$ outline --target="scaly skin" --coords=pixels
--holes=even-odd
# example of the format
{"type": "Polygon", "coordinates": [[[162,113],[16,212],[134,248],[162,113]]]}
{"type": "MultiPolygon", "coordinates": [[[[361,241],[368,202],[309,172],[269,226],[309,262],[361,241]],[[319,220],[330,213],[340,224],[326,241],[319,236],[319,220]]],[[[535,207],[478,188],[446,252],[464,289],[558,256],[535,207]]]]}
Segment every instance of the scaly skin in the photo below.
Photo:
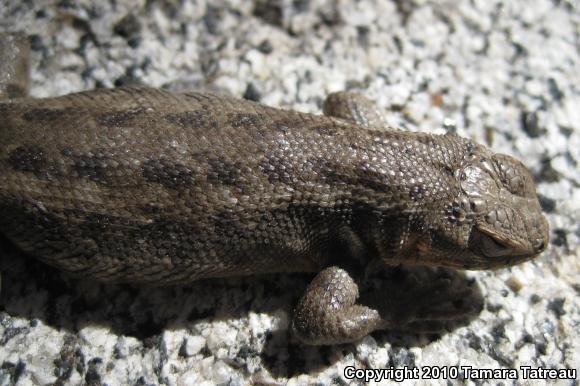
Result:
{"type": "MultiPolygon", "coordinates": [[[[383,265],[409,264],[474,269],[500,268],[527,260],[541,253],[548,243],[548,226],[538,203],[531,175],[519,161],[452,134],[438,135],[405,132],[379,127],[381,116],[370,102],[357,94],[341,93],[330,96],[325,106],[326,117],[282,110],[232,98],[198,93],[178,94],[147,88],[124,88],[86,92],[48,99],[11,98],[0,105],[0,231],[24,251],[62,270],[104,281],[167,284],[188,282],[200,278],[280,272],[319,272],[296,309],[292,330],[307,344],[330,344],[356,340],[376,329],[392,327],[380,305],[375,309],[356,304],[361,274],[379,261],[383,265]]],[[[18,38],[0,47],[23,53],[18,38]]],[[[5,76],[13,83],[19,76],[5,76]]]]}

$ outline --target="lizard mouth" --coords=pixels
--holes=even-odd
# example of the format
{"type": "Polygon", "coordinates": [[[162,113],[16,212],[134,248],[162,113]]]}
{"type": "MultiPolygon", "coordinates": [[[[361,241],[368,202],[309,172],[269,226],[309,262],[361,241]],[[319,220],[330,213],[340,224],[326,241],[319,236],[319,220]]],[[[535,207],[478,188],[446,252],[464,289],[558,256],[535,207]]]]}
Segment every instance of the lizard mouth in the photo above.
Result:
{"type": "Polygon", "coordinates": [[[485,228],[479,229],[475,228],[472,232],[471,238],[473,243],[477,245],[482,254],[486,257],[492,258],[510,256],[519,245],[513,245],[516,243],[510,243],[505,240],[499,238],[491,232],[486,232],[485,228]]]}
{"type": "Polygon", "coordinates": [[[477,255],[484,258],[483,265],[490,268],[499,267],[511,266],[522,262],[531,259],[539,253],[537,249],[528,247],[517,241],[512,239],[508,239],[501,237],[491,229],[488,229],[484,226],[476,226],[472,231],[469,241],[469,249],[477,255]]]}

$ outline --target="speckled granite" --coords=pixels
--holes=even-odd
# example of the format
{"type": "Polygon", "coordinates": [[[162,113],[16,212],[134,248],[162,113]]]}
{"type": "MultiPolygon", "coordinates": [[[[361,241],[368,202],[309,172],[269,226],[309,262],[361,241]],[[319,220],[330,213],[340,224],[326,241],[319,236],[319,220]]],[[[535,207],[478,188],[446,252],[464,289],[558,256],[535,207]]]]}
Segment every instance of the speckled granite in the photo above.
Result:
{"type": "MultiPolygon", "coordinates": [[[[541,258],[509,270],[468,273],[476,278],[487,304],[479,316],[467,326],[441,336],[421,336],[384,332],[366,338],[358,344],[319,348],[295,345],[287,334],[289,312],[309,280],[308,274],[206,281],[179,288],[147,289],[125,286],[112,287],[70,279],[36,261],[19,256],[4,239],[0,243],[3,294],[0,298],[0,385],[59,384],[155,385],[349,384],[342,371],[348,366],[367,368],[446,366],[472,366],[476,368],[517,368],[525,366],[561,369],[580,369],[580,70],[580,8],[576,0],[488,1],[343,1],[321,0],[267,1],[172,1],[37,1],[7,0],[0,2],[0,30],[29,32],[33,48],[33,96],[47,96],[94,88],[138,83],[175,89],[215,89],[276,106],[317,112],[326,93],[347,89],[360,89],[386,110],[391,124],[411,130],[451,129],[524,160],[537,178],[540,197],[551,224],[551,247],[541,258]]],[[[450,384],[496,384],[499,380],[462,379],[461,375],[450,384]]],[[[561,385],[579,384],[577,380],[548,380],[561,385]]],[[[442,377],[417,384],[447,384],[442,377]]],[[[524,383],[521,379],[501,381],[506,385],[524,383]]]]}

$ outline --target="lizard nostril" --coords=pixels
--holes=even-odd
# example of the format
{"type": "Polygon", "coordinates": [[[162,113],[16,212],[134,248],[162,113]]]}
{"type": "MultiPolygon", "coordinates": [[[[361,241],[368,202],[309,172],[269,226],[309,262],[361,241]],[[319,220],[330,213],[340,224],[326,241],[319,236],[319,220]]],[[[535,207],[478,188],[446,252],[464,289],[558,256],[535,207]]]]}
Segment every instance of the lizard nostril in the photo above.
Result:
{"type": "Polygon", "coordinates": [[[544,240],[537,240],[536,243],[535,249],[538,251],[540,251],[544,250],[545,244],[544,240]]]}

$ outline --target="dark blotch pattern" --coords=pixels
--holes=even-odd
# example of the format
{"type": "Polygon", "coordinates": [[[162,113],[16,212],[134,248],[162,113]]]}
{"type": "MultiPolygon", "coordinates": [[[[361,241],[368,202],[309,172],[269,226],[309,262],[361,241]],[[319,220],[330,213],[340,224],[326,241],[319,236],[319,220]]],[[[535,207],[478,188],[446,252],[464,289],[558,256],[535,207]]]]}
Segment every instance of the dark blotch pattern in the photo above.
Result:
{"type": "MultiPolygon", "coordinates": [[[[213,222],[213,233],[221,239],[230,241],[235,240],[248,240],[255,238],[255,234],[243,224],[239,217],[239,214],[229,210],[224,210],[216,213],[216,215],[212,216],[213,222]]],[[[236,258],[236,256],[232,256],[232,258],[236,258]]]]}
{"type": "Polygon", "coordinates": [[[175,189],[181,187],[195,185],[196,173],[184,165],[172,162],[166,159],[153,159],[145,162],[142,166],[142,174],[145,179],[150,182],[158,183],[168,188],[175,189]]]}
{"type": "Polygon", "coordinates": [[[275,155],[267,155],[258,163],[259,170],[267,176],[268,180],[271,184],[282,183],[287,184],[291,184],[295,181],[297,173],[296,173],[294,164],[284,157],[278,157],[275,155]]]}
{"type": "Polygon", "coordinates": [[[350,166],[343,165],[339,162],[330,160],[323,158],[312,158],[311,162],[316,173],[322,177],[325,182],[332,186],[340,184],[345,184],[364,188],[368,188],[377,191],[384,190],[385,184],[385,176],[380,172],[368,167],[366,163],[361,163],[350,166]]]}
{"type": "Polygon", "coordinates": [[[86,155],[82,155],[76,158],[75,163],[73,167],[76,171],[80,178],[87,178],[92,181],[102,183],[106,183],[114,176],[110,168],[107,168],[106,158],[94,157],[86,155]]]}
{"type": "Polygon", "coordinates": [[[285,133],[289,132],[296,124],[296,120],[294,119],[289,118],[287,119],[279,119],[275,121],[274,121],[272,126],[273,128],[282,132],[285,133]]]}
{"type": "Polygon", "coordinates": [[[43,179],[47,179],[56,173],[55,167],[48,161],[44,151],[40,146],[34,145],[25,145],[17,148],[11,152],[8,157],[8,164],[12,166],[15,170],[25,172],[31,172],[36,176],[43,179]]]}
{"type": "Polygon", "coordinates": [[[335,136],[337,133],[337,129],[335,125],[330,123],[329,124],[319,125],[312,128],[314,131],[324,136],[335,136]]]}
{"type": "Polygon", "coordinates": [[[35,256],[39,257],[56,255],[69,245],[63,239],[62,227],[63,223],[61,218],[54,213],[48,211],[37,203],[25,199],[15,198],[8,196],[0,196],[0,227],[5,235],[11,238],[16,237],[16,241],[25,236],[25,241],[18,244],[20,248],[26,251],[34,251],[35,256]]]}
{"type": "Polygon", "coordinates": [[[160,258],[166,258],[171,259],[172,264],[179,264],[180,261],[185,261],[191,257],[192,251],[202,247],[203,243],[207,242],[206,230],[198,228],[196,224],[189,222],[180,221],[174,218],[169,218],[159,217],[150,224],[141,225],[134,230],[130,232],[132,238],[140,243],[145,255],[151,255],[160,258]]]}
{"type": "Polygon", "coordinates": [[[310,161],[313,166],[315,173],[321,177],[324,182],[331,185],[342,184],[349,184],[355,182],[356,180],[355,176],[350,176],[345,173],[340,171],[340,165],[324,158],[316,157],[311,157],[310,161]]]}
{"type": "Polygon", "coordinates": [[[265,118],[260,116],[256,114],[246,113],[235,113],[230,115],[228,121],[231,126],[235,128],[244,129],[253,129],[259,127],[261,123],[265,118]]]}
{"type": "Polygon", "coordinates": [[[28,122],[57,122],[62,120],[64,116],[68,115],[73,115],[73,112],[66,109],[56,109],[39,108],[35,109],[29,109],[25,111],[22,115],[22,119],[28,122]]]}
{"type": "Polygon", "coordinates": [[[130,125],[135,118],[140,117],[145,113],[145,109],[141,108],[131,109],[133,110],[122,111],[118,111],[108,112],[100,115],[95,118],[98,124],[109,127],[121,127],[125,126],[130,125]]]}
{"type": "Polygon", "coordinates": [[[205,111],[201,110],[194,110],[190,111],[186,111],[177,113],[168,114],[163,117],[167,122],[188,128],[196,128],[215,129],[218,125],[216,118],[209,113],[205,111]]]}
{"type": "MultiPolygon", "coordinates": [[[[88,179],[94,182],[106,185],[122,177],[117,175],[117,168],[112,166],[117,164],[111,157],[103,152],[97,150],[93,153],[89,154],[75,154],[69,151],[70,149],[63,149],[63,155],[69,154],[67,157],[73,161],[72,169],[79,178],[88,179]]],[[[121,174],[128,172],[124,170],[121,174]]]]}
{"type": "Polygon", "coordinates": [[[199,168],[195,170],[183,164],[172,162],[163,158],[146,161],[142,166],[142,175],[147,181],[161,184],[167,188],[176,189],[183,187],[192,186],[204,179],[213,184],[234,186],[239,184],[241,169],[241,165],[237,163],[205,153],[200,153],[189,156],[196,161],[199,168]]]}
{"type": "Polygon", "coordinates": [[[95,213],[94,214],[78,213],[78,217],[84,217],[85,219],[83,228],[88,231],[88,236],[98,233],[106,232],[109,228],[115,221],[113,217],[107,215],[95,213]]]}
{"type": "Polygon", "coordinates": [[[219,183],[232,186],[237,184],[240,178],[240,167],[242,166],[237,163],[221,158],[215,157],[208,157],[207,160],[209,167],[207,178],[208,181],[214,183],[219,183]]]}

